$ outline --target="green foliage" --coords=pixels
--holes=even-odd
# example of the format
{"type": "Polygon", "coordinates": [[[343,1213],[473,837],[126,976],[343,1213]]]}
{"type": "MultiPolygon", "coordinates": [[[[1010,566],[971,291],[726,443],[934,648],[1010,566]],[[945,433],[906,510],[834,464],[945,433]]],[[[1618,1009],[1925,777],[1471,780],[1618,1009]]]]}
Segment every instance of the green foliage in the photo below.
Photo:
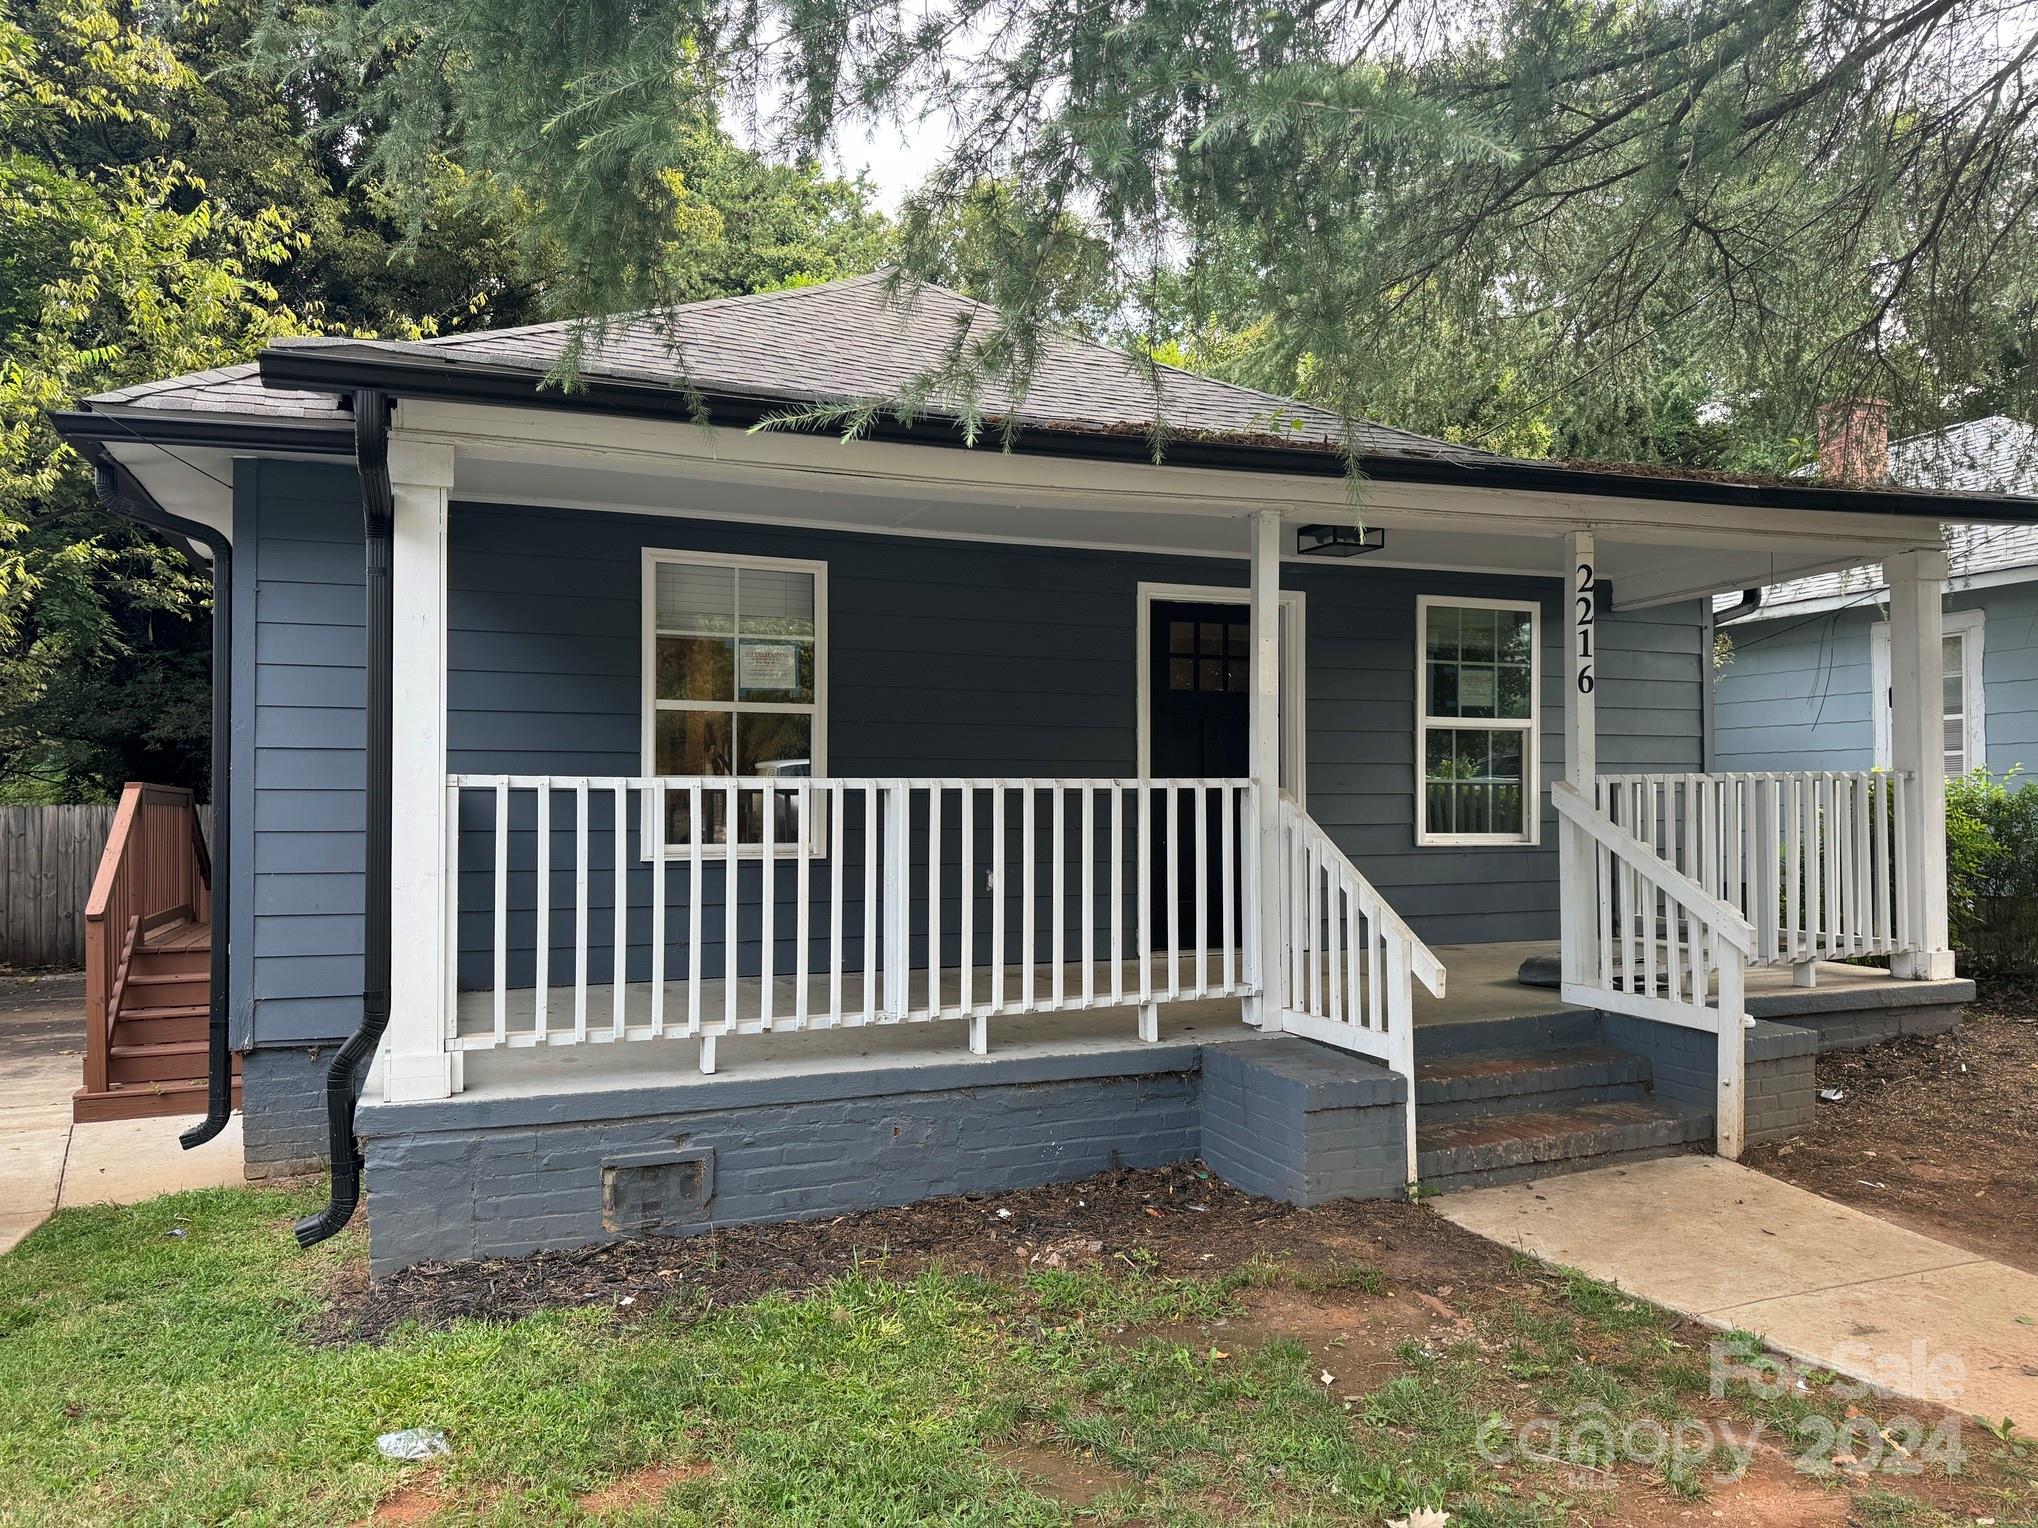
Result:
{"type": "Polygon", "coordinates": [[[591,312],[669,299],[674,273],[631,254],[676,209],[653,168],[684,164],[684,142],[717,97],[781,102],[774,125],[791,144],[814,146],[844,125],[930,116],[954,136],[903,218],[901,261],[911,276],[953,275],[953,228],[988,184],[1009,188],[974,256],[971,286],[999,307],[1013,335],[965,361],[1023,387],[1044,328],[1066,320],[1071,265],[1103,284],[1081,303],[1138,353],[1175,355],[1342,410],[1516,451],[1781,470],[1800,457],[1816,403],[1844,392],[1888,397],[1904,430],[1986,408],[2032,412],[2038,245],[2028,189],[2038,175],[2029,39],[2038,3],[1833,8],[1806,0],[1496,0],[1474,7],[1358,0],[1302,8],[1207,0],[1116,7],[1083,0],[996,0],[904,10],[824,0],[684,0],[676,5],[556,7],[540,0],[374,0],[265,37],[270,67],[297,71],[307,58],[387,66],[393,144],[412,157],[438,152],[516,188],[561,254],[559,301],[591,312]]]}
{"type": "Polygon", "coordinates": [[[1977,975],[2038,975],[2038,791],[2030,788],[2020,768],[1998,777],[1979,769],[1948,781],[1946,819],[1949,919],[1953,942],[1969,971],[1977,975]]]}
{"type": "Polygon", "coordinates": [[[302,237],[289,213],[270,204],[215,202],[201,174],[166,149],[170,121],[199,81],[166,41],[140,32],[110,0],[55,0],[0,19],[0,614],[0,792],[26,797],[106,794],[128,772],[187,782],[203,777],[203,709],[189,704],[189,682],[203,631],[204,582],[155,539],[96,517],[82,476],[44,417],[86,391],[236,360],[268,337],[298,327],[263,274],[301,247],[302,237]]]}
{"type": "MultiPolygon", "coordinates": [[[[558,311],[564,249],[531,214],[525,192],[432,146],[405,151],[412,107],[392,95],[398,77],[379,59],[347,70],[307,65],[281,87],[246,67],[258,26],[323,25],[325,10],[236,0],[138,8],[117,0],[49,0],[0,13],[0,799],[105,798],[131,777],[206,786],[208,578],[179,551],[94,507],[88,477],[45,418],[91,392],[247,359],[272,335],[318,330],[416,337],[525,322],[558,311]]],[[[868,270],[883,258],[891,233],[858,186],[739,150],[709,119],[692,119],[649,195],[663,209],[655,238],[637,244],[605,232],[610,247],[653,260],[670,289],[689,298],[725,295],[868,270]]]]}

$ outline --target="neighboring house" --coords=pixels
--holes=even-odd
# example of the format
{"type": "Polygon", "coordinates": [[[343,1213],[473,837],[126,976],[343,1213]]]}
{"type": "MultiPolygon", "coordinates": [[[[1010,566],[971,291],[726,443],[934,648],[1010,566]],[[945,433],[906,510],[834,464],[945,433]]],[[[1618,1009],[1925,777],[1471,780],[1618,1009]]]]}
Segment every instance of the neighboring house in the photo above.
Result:
{"type": "MultiPolygon", "coordinates": [[[[1751,611],[1743,598],[1721,600],[1718,617],[1732,652],[1715,685],[1713,766],[1724,771],[1887,768],[1891,762],[1888,593],[1880,567],[1869,566],[1769,584],[1751,611]]],[[[1944,672],[1941,706],[1945,767],[1950,774],[1983,767],[2000,775],[2020,765],[2038,766],[2038,528],[2017,524],[1947,525],[1948,578],[1944,602],[1944,672]]],[[[1885,447],[1886,479],[1905,488],[2038,495],[2038,429],[2000,415],[1889,443],[1885,447]]]]}
{"type": "MultiPolygon", "coordinates": [[[[936,287],[899,301],[873,277],[617,320],[587,345],[573,389],[543,385],[575,336],[562,324],[413,342],[282,340],[249,365],[102,394],[57,423],[96,462],[108,506],[206,540],[219,561],[230,777],[209,885],[171,906],[110,901],[111,949],[220,948],[216,1114],[225,1113],[225,1047],[242,1054],[250,1170],[334,1163],[333,1205],[299,1230],[316,1240],[348,1219],[365,1172],[375,1267],[989,1190],[1195,1156],[1247,1188],[1310,1203],[1710,1141],[1726,1155],[1809,1114],[1813,1049],[1854,1025],[1947,1022],[1967,995],[1946,946],[1937,714],[1900,687],[1891,776],[1793,782],[1783,802],[1701,775],[1711,599],[1759,583],[1879,562],[1890,574],[1896,661],[1936,695],[1942,520],[2038,520],[2032,502],[1800,483],[1752,484],[1518,461],[1318,411],[1071,340],[1050,340],[1023,399],[987,382],[982,410],[1019,426],[1011,447],[969,442],[940,408],[847,442],[828,429],[751,428],[791,409],[892,395],[991,315],[936,287]],[[1821,956],[1887,955],[1894,972],[1803,994],[1821,956]],[[1561,991],[1518,984],[1523,958],[1562,941],[1561,991]],[[1816,790],[1833,833],[1790,805],[1816,790]]],[[[159,855],[190,842],[166,816],[159,855]]]]}

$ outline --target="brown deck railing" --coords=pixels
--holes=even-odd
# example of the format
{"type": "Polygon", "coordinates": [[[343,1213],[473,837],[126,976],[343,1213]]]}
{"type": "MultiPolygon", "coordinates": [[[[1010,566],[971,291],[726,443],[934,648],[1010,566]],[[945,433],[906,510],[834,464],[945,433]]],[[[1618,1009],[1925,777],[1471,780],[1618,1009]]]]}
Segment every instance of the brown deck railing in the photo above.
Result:
{"type": "Polygon", "coordinates": [[[182,788],[131,782],[125,786],[85,909],[86,1040],[85,1085],[90,1092],[106,1092],[112,1033],[128,971],[136,950],[153,928],[185,920],[208,921],[210,910],[210,861],[191,790],[182,788]]]}

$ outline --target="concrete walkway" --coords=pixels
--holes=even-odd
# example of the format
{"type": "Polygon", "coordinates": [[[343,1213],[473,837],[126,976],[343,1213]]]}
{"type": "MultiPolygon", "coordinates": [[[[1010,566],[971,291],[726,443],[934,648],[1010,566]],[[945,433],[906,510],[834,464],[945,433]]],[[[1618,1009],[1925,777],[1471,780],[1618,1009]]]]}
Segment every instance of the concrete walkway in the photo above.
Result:
{"type": "Polygon", "coordinates": [[[8,1251],[60,1205],[129,1203],[174,1190],[242,1183],[241,1123],[237,1116],[219,1137],[193,1152],[182,1151],[175,1138],[195,1120],[185,1117],[71,1125],[71,1095],[81,1078],[83,977],[62,974],[36,978],[0,974],[0,1254],[8,1251]]]}
{"type": "Polygon", "coordinates": [[[1786,1355],[1992,1422],[2009,1417],[2026,1433],[2038,1433],[2038,1277],[1926,1237],[1733,1163],[1705,1155],[1679,1157],[1443,1196],[1433,1203],[1439,1214],[1465,1228],[1721,1328],[1754,1332],[1786,1355]]]}

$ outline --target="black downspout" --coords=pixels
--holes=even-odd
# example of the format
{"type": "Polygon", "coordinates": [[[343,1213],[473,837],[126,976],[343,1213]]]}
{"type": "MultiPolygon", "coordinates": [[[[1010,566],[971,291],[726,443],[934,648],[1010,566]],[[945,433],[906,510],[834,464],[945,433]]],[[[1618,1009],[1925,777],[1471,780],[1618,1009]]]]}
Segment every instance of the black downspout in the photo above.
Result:
{"type": "Polygon", "coordinates": [[[102,509],[146,526],[203,544],[210,554],[212,588],[210,797],[213,810],[210,889],[213,934],[210,957],[208,1027],[207,1112],[203,1120],[179,1135],[180,1145],[188,1151],[215,1138],[231,1119],[231,1059],[228,1014],[228,936],[230,932],[232,883],[229,758],[231,716],[232,544],[228,536],[206,524],[166,511],[102,450],[93,455],[95,491],[102,509]]]}
{"type": "Polygon", "coordinates": [[[392,856],[392,667],[393,645],[392,562],[393,497],[388,467],[389,404],[385,394],[364,389],[353,396],[355,441],[364,517],[367,696],[366,723],[366,820],[364,964],[361,1023],[331,1058],[326,1084],[331,1180],[329,1205],[321,1212],[296,1222],[296,1240],[307,1247],[334,1235],[349,1222],[359,1202],[363,1162],[353,1127],[361,1077],[387,1026],[391,1003],[390,887],[392,856]]]}

